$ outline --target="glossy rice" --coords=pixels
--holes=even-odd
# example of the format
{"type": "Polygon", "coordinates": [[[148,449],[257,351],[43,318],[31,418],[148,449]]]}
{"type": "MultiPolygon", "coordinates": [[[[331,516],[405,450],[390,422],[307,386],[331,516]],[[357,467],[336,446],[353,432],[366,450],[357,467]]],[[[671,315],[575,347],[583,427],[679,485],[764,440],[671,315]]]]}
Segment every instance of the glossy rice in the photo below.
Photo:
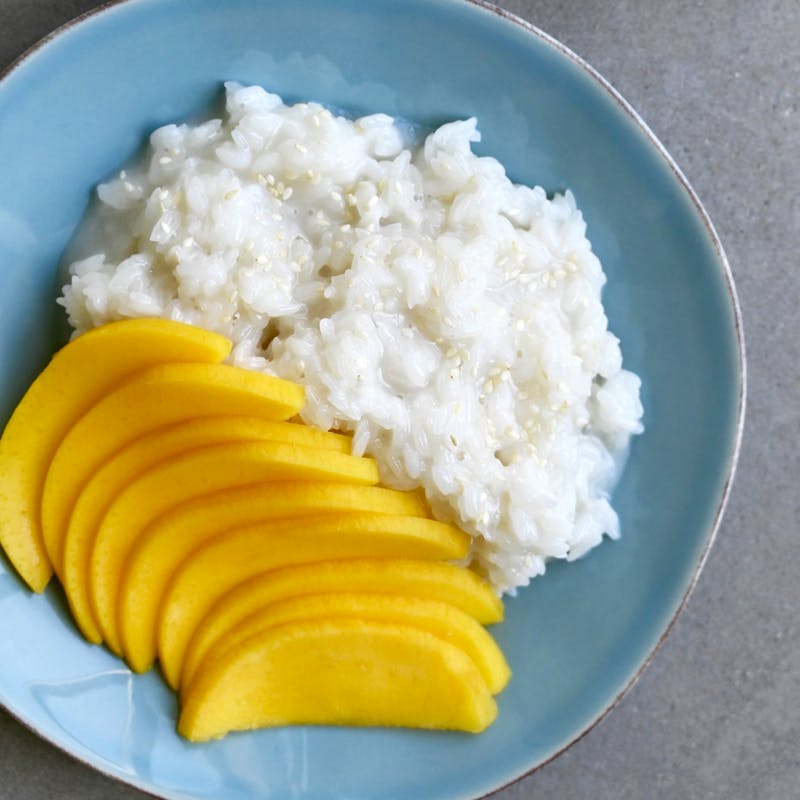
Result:
{"type": "Polygon", "coordinates": [[[604,274],[587,238],[585,222],[570,192],[549,198],[542,188],[513,185],[496,159],[476,156],[470,147],[480,139],[475,118],[449,123],[425,136],[381,113],[351,121],[311,102],[289,106],[261,88],[226,84],[226,118],[193,126],[172,124],[153,132],[145,158],[98,188],[99,203],[85,221],[62,301],[77,333],[123,317],[162,316],[210,328],[234,340],[232,363],[302,382],[307,390],[306,422],[325,428],[352,432],[354,450],[377,458],[385,484],[399,488],[423,487],[436,514],[473,534],[473,558],[499,592],[512,591],[543,571],[549,558],[575,559],[620,529],[608,496],[631,435],[642,431],[639,377],[624,369],[618,340],[609,330],[601,299],[604,274]]]}

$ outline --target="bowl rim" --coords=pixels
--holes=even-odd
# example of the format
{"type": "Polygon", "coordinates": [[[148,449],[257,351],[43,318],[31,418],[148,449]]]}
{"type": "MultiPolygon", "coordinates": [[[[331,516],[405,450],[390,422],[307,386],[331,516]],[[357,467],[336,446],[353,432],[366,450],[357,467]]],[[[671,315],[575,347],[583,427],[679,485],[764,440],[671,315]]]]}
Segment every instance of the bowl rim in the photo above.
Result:
{"type": "MultiPolygon", "coordinates": [[[[747,361],[742,312],[729,261],[713,222],[694,189],[676,162],[643,118],[612,84],[592,65],[559,40],[518,15],[487,0],[438,0],[446,5],[477,8],[515,26],[560,54],[577,67],[627,115],[671,172],[688,197],[713,249],[728,292],[733,318],[739,380],[734,435],[723,485],[714,515],[688,583],[668,623],[648,653],[620,690],[594,718],[547,758],[482,794],[470,796],[469,800],[485,800],[528,777],[556,759],[587,735],[609,715],[633,688],[652,662],[683,612],[704,568],[719,530],[732,488],[742,446],[747,398],[747,361]]],[[[140,0],[109,0],[64,22],[36,41],[0,70],[0,86],[21,66],[52,42],[77,26],[118,6],[136,3],[140,0]]],[[[157,799],[167,795],[155,795],[151,788],[133,776],[121,776],[101,763],[93,762],[53,738],[30,721],[22,718],[0,698],[0,707],[20,724],[51,745],[93,770],[157,799]]]]}

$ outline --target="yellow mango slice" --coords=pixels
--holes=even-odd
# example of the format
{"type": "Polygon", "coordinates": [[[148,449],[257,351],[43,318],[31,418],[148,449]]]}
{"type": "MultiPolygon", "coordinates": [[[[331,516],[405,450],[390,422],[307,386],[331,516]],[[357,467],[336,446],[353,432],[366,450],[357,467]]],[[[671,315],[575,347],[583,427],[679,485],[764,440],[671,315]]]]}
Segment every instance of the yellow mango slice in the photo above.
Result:
{"type": "Polygon", "coordinates": [[[117,604],[117,628],[126,661],[138,672],[144,672],[153,662],[156,655],[156,630],[159,608],[171,576],[192,551],[222,531],[275,519],[339,512],[368,512],[412,516],[429,516],[426,504],[417,493],[401,492],[375,486],[364,486],[336,483],[294,482],[273,482],[232,488],[190,500],[161,515],[141,534],[126,559],[117,604]]]}
{"type": "Polygon", "coordinates": [[[178,731],[192,742],[222,737],[229,731],[290,724],[320,724],[396,726],[481,732],[496,718],[497,706],[476,666],[462,650],[426,631],[405,625],[348,619],[302,622],[275,627],[242,643],[211,664],[207,672],[200,670],[179,716],[178,731]]]}
{"type": "MultiPolygon", "coordinates": [[[[181,686],[191,678],[200,662],[219,639],[244,620],[264,607],[290,599],[316,593],[366,592],[372,594],[381,593],[416,596],[450,604],[485,625],[503,620],[503,604],[488,583],[471,570],[444,562],[403,559],[362,559],[349,561],[336,561],[294,565],[259,574],[235,587],[218,601],[201,620],[191,639],[184,658],[181,686]]],[[[156,564],[155,552],[148,563],[156,564]]]]}
{"type": "Polygon", "coordinates": [[[469,550],[469,536],[454,527],[430,519],[372,514],[340,514],[281,521],[229,531],[216,537],[196,550],[175,573],[161,607],[158,625],[158,654],[162,669],[169,685],[176,689],[179,682],[186,648],[198,624],[217,600],[239,583],[267,570],[294,563],[367,557],[374,558],[410,558],[439,560],[464,558],[469,550]]]}
{"type": "Polygon", "coordinates": [[[94,538],[89,567],[89,599],[103,639],[115,653],[120,654],[121,650],[116,622],[116,607],[123,566],[135,540],[157,516],[187,500],[226,488],[271,480],[341,481],[370,485],[378,482],[377,466],[371,459],[291,444],[268,442],[234,442],[197,448],[162,462],[133,480],[108,508],[94,538]]]}
{"type": "Polygon", "coordinates": [[[160,462],[189,450],[209,444],[250,440],[282,442],[347,453],[351,445],[350,437],[321,431],[308,426],[241,416],[213,416],[187,420],[148,433],[123,448],[102,465],[83,488],[72,510],[59,559],[53,559],[56,570],[60,575],[75,621],[86,639],[95,643],[102,642],[102,637],[90,605],[86,576],[92,545],[101,521],[114,499],[137,477],[160,462]]]}
{"type": "Polygon", "coordinates": [[[100,400],[79,419],[66,434],[52,458],[42,493],[41,522],[45,543],[51,543],[55,553],[63,541],[70,514],[79,493],[92,474],[116,451],[150,431],[183,420],[223,413],[231,415],[251,415],[273,420],[284,420],[294,415],[304,405],[304,390],[296,384],[259,373],[220,364],[174,363],[141,371],[100,400]]]}
{"type": "Polygon", "coordinates": [[[83,334],[58,351],[30,387],[10,418],[0,439],[0,543],[19,574],[34,591],[41,592],[49,581],[52,571],[40,525],[40,505],[45,477],[54,453],[69,428],[108,391],[131,375],[154,365],[177,361],[217,363],[227,358],[232,344],[222,336],[189,325],[157,319],[138,319],[111,323],[83,334]]]}
{"type": "Polygon", "coordinates": [[[500,692],[507,684],[511,673],[506,661],[490,634],[476,620],[450,604],[407,595],[341,593],[337,594],[313,594],[292,598],[263,607],[231,629],[215,643],[195,671],[185,662],[181,682],[181,697],[185,700],[191,692],[192,681],[196,672],[210,670],[212,663],[249,638],[280,625],[301,621],[339,619],[349,619],[396,623],[419,628],[455,645],[469,656],[478,668],[492,694],[500,692]]]}

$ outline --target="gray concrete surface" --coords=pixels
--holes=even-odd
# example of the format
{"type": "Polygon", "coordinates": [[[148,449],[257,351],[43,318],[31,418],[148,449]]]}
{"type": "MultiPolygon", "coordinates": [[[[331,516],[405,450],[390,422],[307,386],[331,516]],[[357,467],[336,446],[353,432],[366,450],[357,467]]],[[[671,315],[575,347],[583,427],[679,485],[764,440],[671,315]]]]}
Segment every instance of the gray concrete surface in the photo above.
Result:
{"type": "MultiPolygon", "coordinates": [[[[500,4],[556,36],[600,70],[638,110],[683,168],[714,220],[732,263],[743,309],[749,360],[749,393],[747,429],[733,494],[716,544],[688,608],[643,678],[610,716],[560,758],[497,795],[498,800],[557,797],[572,800],[674,799],[679,800],[793,800],[800,797],[800,461],[800,260],[800,3],[796,0],[615,0],[511,0],[500,4]]],[[[97,774],[49,746],[0,711],[0,798],[134,799],[144,795],[97,774]]],[[[93,0],[0,0],[0,68],[60,23],[95,5],[93,0]]]]}

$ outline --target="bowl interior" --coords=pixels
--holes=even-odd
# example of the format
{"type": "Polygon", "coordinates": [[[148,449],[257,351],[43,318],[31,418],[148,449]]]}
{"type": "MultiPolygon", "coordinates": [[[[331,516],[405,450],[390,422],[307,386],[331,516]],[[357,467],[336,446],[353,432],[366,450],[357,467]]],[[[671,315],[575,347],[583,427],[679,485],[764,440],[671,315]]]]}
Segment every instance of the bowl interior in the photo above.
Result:
{"type": "Polygon", "coordinates": [[[507,620],[494,630],[512,665],[514,679],[500,698],[500,719],[481,736],[400,731],[298,728],[231,736],[220,743],[191,747],[174,734],[175,701],[156,673],[134,678],[114,657],[79,640],[57,587],[32,598],[4,560],[0,567],[0,701],[45,736],[101,769],[165,797],[456,798],[480,796],[554,755],[596,719],[626,686],[661,637],[685,595],[707,545],[735,456],[742,382],[736,313],[722,255],[685,185],[634,117],[594,75],[555,44],[482,7],[448,0],[339,0],[193,0],[129,0],[64,31],[14,69],[0,85],[0,420],[5,421],[29,383],[67,333],[58,306],[60,256],[86,208],[93,186],[134,155],[152,129],[169,121],[201,118],[218,104],[223,80],[258,83],[292,101],[314,99],[352,114],[383,111],[425,126],[475,115],[484,138],[476,149],[501,160],[514,181],[573,191],[588,223],[588,233],[609,277],[604,297],[612,331],[621,338],[625,365],[643,378],[646,434],[636,439],[614,498],[623,534],[575,564],[556,564],[507,605],[507,620]]]}

